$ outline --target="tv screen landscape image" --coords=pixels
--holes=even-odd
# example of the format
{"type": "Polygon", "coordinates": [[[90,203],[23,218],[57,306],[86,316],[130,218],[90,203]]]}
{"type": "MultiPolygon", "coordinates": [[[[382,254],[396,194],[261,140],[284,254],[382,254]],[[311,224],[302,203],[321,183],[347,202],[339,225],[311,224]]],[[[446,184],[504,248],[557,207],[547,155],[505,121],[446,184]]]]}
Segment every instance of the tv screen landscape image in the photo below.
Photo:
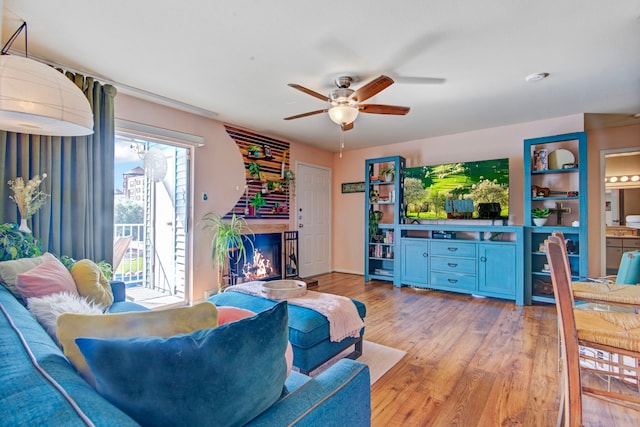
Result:
{"type": "Polygon", "coordinates": [[[494,211],[493,217],[508,218],[509,182],[509,158],[458,163],[454,163],[406,168],[404,175],[404,195],[405,217],[409,219],[478,218],[478,204],[483,203],[494,211]]]}

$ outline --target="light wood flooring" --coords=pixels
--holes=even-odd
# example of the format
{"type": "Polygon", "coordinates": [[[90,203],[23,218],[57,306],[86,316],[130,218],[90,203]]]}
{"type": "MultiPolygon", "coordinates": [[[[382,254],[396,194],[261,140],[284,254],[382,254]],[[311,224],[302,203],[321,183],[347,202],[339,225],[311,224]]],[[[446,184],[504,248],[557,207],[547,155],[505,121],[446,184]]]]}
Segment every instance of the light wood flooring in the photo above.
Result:
{"type": "MultiPolygon", "coordinates": [[[[476,298],[466,295],[408,288],[397,288],[386,282],[364,282],[362,276],[338,273],[315,276],[319,281],[318,291],[342,295],[360,300],[367,306],[365,339],[407,351],[407,355],[371,387],[372,426],[555,426],[558,410],[558,382],[557,333],[555,306],[549,304],[519,307],[512,302],[489,298],[476,298]]],[[[585,426],[640,426],[640,413],[605,404],[592,398],[585,398],[585,426]]],[[[616,382],[613,386],[630,391],[629,386],[616,382]]],[[[602,386],[602,379],[586,378],[602,386]]]]}

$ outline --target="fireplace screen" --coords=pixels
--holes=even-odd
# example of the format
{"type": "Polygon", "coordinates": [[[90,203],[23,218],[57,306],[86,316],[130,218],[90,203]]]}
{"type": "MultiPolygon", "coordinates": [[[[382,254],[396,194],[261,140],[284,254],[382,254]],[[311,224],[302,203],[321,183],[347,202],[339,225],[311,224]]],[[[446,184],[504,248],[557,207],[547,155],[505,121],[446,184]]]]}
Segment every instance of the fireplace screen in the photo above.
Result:
{"type": "Polygon", "coordinates": [[[267,281],[281,279],[282,277],[281,267],[282,263],[282,233],[263,233],[265,234],[247,235],[243,236],[247,250],[247,256],[246,260],[242,259],[238,263],[238,254],[233,253],[229,261],[230,272],[229,277],[230,284],[259,280],[267,281]]]}

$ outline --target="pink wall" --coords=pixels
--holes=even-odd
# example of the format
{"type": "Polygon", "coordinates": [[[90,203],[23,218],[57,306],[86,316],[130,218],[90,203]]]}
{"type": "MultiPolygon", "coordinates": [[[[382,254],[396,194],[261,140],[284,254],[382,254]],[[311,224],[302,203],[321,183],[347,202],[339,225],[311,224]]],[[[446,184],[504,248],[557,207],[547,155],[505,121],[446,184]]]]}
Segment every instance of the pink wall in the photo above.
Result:
{"type": "Polygon", "coordinates": [[[602,223],[602,218],[604,207],[604,201],[602,197],[603,182],[604,176],[601,176],[601,151],[628,148],[635,148],[640,150],[640,125],[634,125],[588,131],[588,152],[589,212],[589,276],[594,277],[603,275],[602,258],[603,254],[601,250],[604,246],[604,229],[602,223]]]}
{"type": "Polygon", "coordinates": [[[342,160],[335,154],[333,181],[333,245],[332,264],[335,271],[363,274],[364,232],[364,193],[341,194],[341,183],[364,181],[364,161],[369,158],[400,155],[406,158],[408,167],[451,162],[460,162],[508,157],[510,161],[510,223],[517,225],[523,225],[523,139],[580,131],[584,129],[583,114],[569,116],[444,136],[344,152],[342,160]]]}
{"type": "MultiPolygon", "coordinates": [[[[569,116],[462,133],[344,152],[343,156],[291,141],[291,167],[295,171],[300,162],[332,168],[332,270],[359,274],[363,274],[364,228],[364,193],[341,194],[341,183],[364,181],[364,161],[369,158],[397,155],[405,156],[408,167],[451,162],[479,160],[506,157],[510,158],[510,223],[517,225],[523,225],[523,139],[584,130],[584,115],[578,114],[569,116]]],[[[195,150],[193,169],[194,176],[193,243],[192,280],[192,300],[202,299],[204,291],[216,288],[217,280],[209,260],[210,248],[207,234],[198,229],[197,222],[207,211],[226,212],[239,198],[245,184],[242,158],[234,142],[228,136],[221,122],[180,111],[125,95],[119,94],[116,98],[116,117],[122,119],[201,136],[205,138],[205,146],[195,150]],[[201,194],[206,191],[210,197],[207,202],[202,201],[201,194]]],[[[590,275],[600,275],[600,181],[600,150],[640,146],[640,126],[629,126],[589,132],[589,179],[590,193],[589,210],[592,215],[589,219],[590,275]]],[[[295,229],[295,207],[292,200],[290,221],[250,221],[256,228],[261,224],[284,224],[290,229],[295,229]]]]}

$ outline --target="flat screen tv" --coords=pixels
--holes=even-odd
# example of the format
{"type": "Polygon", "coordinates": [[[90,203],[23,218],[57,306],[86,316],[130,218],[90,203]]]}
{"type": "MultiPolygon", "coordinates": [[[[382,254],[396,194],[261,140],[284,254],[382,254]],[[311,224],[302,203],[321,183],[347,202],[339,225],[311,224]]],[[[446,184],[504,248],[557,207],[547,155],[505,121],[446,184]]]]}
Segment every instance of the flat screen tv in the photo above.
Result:
{"type": "Polygon", "coordinates": [[[509,205],[509,158],[500,159],[444,164],[406,168],[404,176],[404,194],[405,216],[408,220],[415,219],[472,218],[507,218],[509,205]],[[480,213],[477,212],[480,205],[480,213]]]}

